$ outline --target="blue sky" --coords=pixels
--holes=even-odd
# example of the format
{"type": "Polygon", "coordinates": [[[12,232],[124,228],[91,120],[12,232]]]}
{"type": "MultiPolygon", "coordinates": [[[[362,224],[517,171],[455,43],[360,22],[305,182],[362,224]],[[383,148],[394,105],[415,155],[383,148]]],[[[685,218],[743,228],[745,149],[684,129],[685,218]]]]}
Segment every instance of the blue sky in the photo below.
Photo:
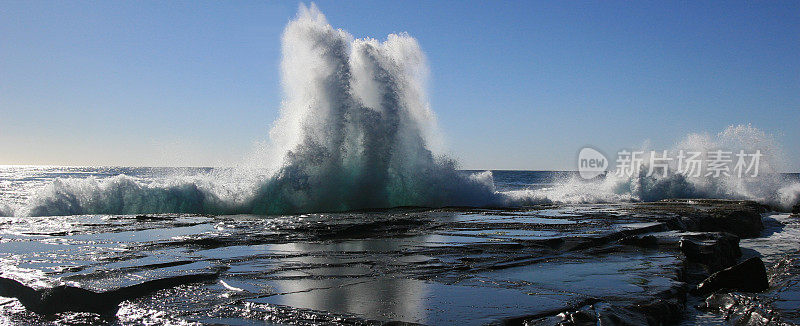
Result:
{"type": "MultiPolygon", "coordinates": [[[[774,136],[785,148],[794,171],[800,169],[800,1],[697,2],[565,1],[536,2],[350,1],[315,1],[331,24],[359,37],[385,38],[388,33],[407,32],[418,39],[428,57],[431,70],[430,97],[450,153],[466,168],[523,169],[575,169],[575,157],[582,146],[591,145],[608,153],[641,145],[648,138],[656,149],[668,148],[689,132],[719,132],[730,124],[750,124],[774,136]]],[[[264,141],[280,105],[280,37],[283,27],[296,13],[298,2],[258,1],[179,2],[119,1],[88,2],[44,1],[2,1],[0,11],[0,164],[233,165],[251,149],[254,141],[264,141]]]]}

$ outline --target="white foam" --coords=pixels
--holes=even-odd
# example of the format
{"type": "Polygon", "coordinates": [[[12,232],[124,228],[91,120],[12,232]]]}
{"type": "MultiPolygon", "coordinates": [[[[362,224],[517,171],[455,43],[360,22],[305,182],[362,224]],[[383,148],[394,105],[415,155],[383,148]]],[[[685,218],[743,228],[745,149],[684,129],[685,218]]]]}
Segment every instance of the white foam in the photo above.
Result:
{"type": "Polygon", "coordinates": [[[14,209],[13,209],[9,206],[5,204],[0,203],[0,217],[7,217],[14,216],[14,209]]]}
{"type": "Polygon", "coordinates": [[[298,16],[287,25],[282,38],[283,57],[281,66],[284,96],[279,117],[270,132],[271,141],[248,159],[252,166],[224,176],[218,174],[187,180],[179,178],[160,184],[147,184],[129,177],[121,176],[103,180],[57,180],[38,193],[18,214],[27,215],[127,214],[169,212],[274,214],[409,206],[484,205],[497,200],[490,173],[471,177],[457,171],[454,161],[434,154],[429,145],[436,142],[436,121],[425,94],[427,70],[425,57],[415,39],[406,34],[391,34],[382,42],[371,38],[357,39],[341,29],[334,29],[313,3],[309,8],[301,4],[298,16]],[[267,177],[247,175],[265,172],[267,177]]]}
{"type": "Polygon", "coordinates": [[[780,146],[768,135],[752,126],[738,125],[731,126],[714,136],[706,134],[689,134],[672,149],[668,151],[668,157],[677,157],[678,152],[682,150],[686,152],[695,151],[705,153],[717,150],[723,150],[738,153],[741,149],[746,153],[755,153],[758,149],[762,154],[757,177],[740,176],[732,172],[728,175],[716,177],[712,175],[689,176],[677,172],[677,162],[673,159],[666,176],[656,172],[649,176],[649,155],[645,156],[641,173],[628,176],[611,173],[605,178],[601,180],[586,181],[577,177],[563,181],[555,187],[535,190],[527,190],[504,192],[511,204],[519,204],[545,202],[570,203],[594,203],[640,201],[653,201],[669,198],[713,198],[754,200],[784,211],[790,210],[800,199],[800,183],[789,180],[779,173],[784,169],[785,164],[780,146]]]}

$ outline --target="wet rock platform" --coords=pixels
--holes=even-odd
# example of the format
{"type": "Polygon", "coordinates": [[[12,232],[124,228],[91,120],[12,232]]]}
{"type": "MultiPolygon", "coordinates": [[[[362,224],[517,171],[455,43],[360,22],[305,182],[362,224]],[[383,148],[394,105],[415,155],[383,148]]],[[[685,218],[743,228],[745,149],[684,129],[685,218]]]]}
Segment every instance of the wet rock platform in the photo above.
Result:
{"type": "Polygon", "coordinates": [[[574,205],[548,205],[509,209],[448,208],[444,209],[404,208],[365,212],[279,216],[195,216],[173,215],[48,217],[19,219],[3,218],[0,233],[0,276],[39,294],[58,287],[85,289],[88,294],[127,293],[125,289],[151,287],[123,300],[113,315],[87,311],[35,310],[25,306],[19,290],[0,287],[0,320],[10,324],[148,324],[232,324],[358,325],[385,324],[473,325],[488,324],[527,325],[581,325],[585,324],[636,325],[680,324],[695,321],[797,323],[800,247],[786,242],[800,233],[795,216],[767,212],[767,208],[753,202],[722,200],[668,200],[650,203],[574,205]],[[739,263],[754,257],[763,260],[769,288],[753,294],[753,288],[730,286],[701,292],[697,287],[713,275],[735,275],[739,263]],[[204,276],[194,280],[186,275],[204,276]]]}

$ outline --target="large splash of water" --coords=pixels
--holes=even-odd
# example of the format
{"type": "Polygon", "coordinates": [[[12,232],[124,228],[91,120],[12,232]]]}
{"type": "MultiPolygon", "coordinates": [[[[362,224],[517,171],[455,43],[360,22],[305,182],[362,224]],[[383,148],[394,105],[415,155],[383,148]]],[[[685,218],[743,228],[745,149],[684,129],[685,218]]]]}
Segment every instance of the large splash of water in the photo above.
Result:
{"type": "Polygon", "coordinates": [[[264,152],[268,155],[262,162],[280,162],[279,166],[269,166],[271,177],[250,179],[216,175],[192,180],[176,179],[166,183],[149,184],[124,176],[103,180],[58,180],[44,189],[17,214],[28,215],[123,214],[169,212],[271,214],[347,210],[404,206],[484,205],[494,201],[496,196],[490,174],[466,175],[457,171],[453,160],[435,156],[428,145],[436,133],[435,119],[425,96],[426,62],[417,40],[406,34],[392,34],[383,42],[372,39],[357,39],[341,29],[334,29],[313,3],[311,8],[301,5],[298,16],[287,25],[282,38],[282,76],[284,95],[280,116],[270,133],[272,144],[264,152]]]}
{"type": "Polygon", "coordinates": [[[298,17],[288,25],[284,33],[282,70],[285,95],[281,116],[271,132],[284,158],[284,164],[273,178],[259,188],[252,212],[258,213],[341,210],[412,205],[435,206],[480,204],[491,200],[493,190],[490,182],[484,182],[457,174],[453,162],[446,159],[436,159],[427,145],[435,127],[433,115],[426,100],[424,83],[426,73],[425,58],[416,40],[405,34],[390,34],[384,43],[373,39],[354,39],[351,35],[328,24],[323,14],[313,4],[311,8],[301,7],[298,17]]]}

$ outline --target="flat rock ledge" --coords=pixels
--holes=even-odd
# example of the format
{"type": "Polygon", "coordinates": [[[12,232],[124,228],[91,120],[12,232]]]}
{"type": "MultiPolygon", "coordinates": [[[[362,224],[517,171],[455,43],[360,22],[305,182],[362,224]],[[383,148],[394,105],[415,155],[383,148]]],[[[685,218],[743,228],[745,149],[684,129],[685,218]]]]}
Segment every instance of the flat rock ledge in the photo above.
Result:
{"type": "Polygon", "coordinates": [[[733,291],[759,292],[768,289],[767,273],[763,263],[759,258],[753,258],[737,264],[742,255],[738,239],[758,237],[763,229],[761,213],[768,211],[767,207],[751,201],[719,200],[672,199],[657,202],[634,204],[630,209],[632,214],[651,214],[654,220],[663,223],[668,230],[630,235],[618,240],[616,244],[639,247],[648,250],[679,250],[685,256],[683,273],[679,277],[686,285],[659,294],[647,301],[620,305],[607,302],[583,302],[574,307],[532,316],[527,316],[505,320],[505,325],[666,325],[678,323],[684,317],[688,295],[695,295],[706,299],[704,309],[737,316],[734,321],[738,325],[790,325],[780,320],[767,303],[760,302],[754,294],[733,291]]]}
{"type": "MultiPolygon", "coordinates": [[[[532,248],[555,256],[563,254],[584,254],[588,256],[635,250],[670,252],[683,257],[683,269],[675,272],[677,280],[666,290],[643,299],[585,299],[566,307],[531,315],[508,318],[497,323],[508,325],[661,325],[678,323],[684,316],[689,295],[697,295],[704,300],[704,309],[722,313],[747,325],[780,324],[787,320],[786,316],[780,316],[770,307],[781,295],[768,296],[742,292],[796,286],[800,268],[796,261],[767,273],[761,260],[749,260],[737,265],[742,255],[739,245],[740,238],[760,237],[763,227],[761,215],[767,208],[757,203],[749,201],[719,200],[673,199],[656,202],[632,204],[618,208],[633,216],[653,222],[635,228],[617,231],[600,237],[582,237],[533,240],[525,246],[518,244],[485,244],[487,250],[507,246],[515,252],[521,252],[520,257],[503,262],[492,261],[484,267],[480,261],[471,262],[466,268],[477,271],[516,266],[528,263],[526,256],[534,252],[532,248]],[[763,280],[768,277],[770,283],[765,287],[763,280]]],[[[217,279],[218,273],[206,273],[151,281],[125,288],[99,293],[70,287],[36,290],[10,279],[0,279],[0,295],[18,298],[29,310],[42,314],[50,314],[62,311],[89,311],[105,314],[115,314],[119,302],[171,287],[217,279]],[[74,298],[102,299],[102,306],[95,306],[74,298]]],[[[371,230],[380,227],[402,234],[408,229],[426,227],[417,220],[409,219],[401,225],[384,225],[368,226],[371,230]]],[[[350,228],[335,230],[328,228],[322,230],[310,229],[306,232],[317,232],[316,237],[325,236],[334,240],[342,234],[350,235],[358,231],[350,228]]],[[[198,241],[192,245],[204,248],[213,248],[225,245],[228,238],[205,242],[198,241]]],[[[231,243],[242,245],[262,243],[263,238],[230,239],[231,243]]],[[[348,318],[354,324],[381,324],[382,322],[348,318]]],[[[155,220],[150,217],[136,217],[148,221],[155,220]]]]}

